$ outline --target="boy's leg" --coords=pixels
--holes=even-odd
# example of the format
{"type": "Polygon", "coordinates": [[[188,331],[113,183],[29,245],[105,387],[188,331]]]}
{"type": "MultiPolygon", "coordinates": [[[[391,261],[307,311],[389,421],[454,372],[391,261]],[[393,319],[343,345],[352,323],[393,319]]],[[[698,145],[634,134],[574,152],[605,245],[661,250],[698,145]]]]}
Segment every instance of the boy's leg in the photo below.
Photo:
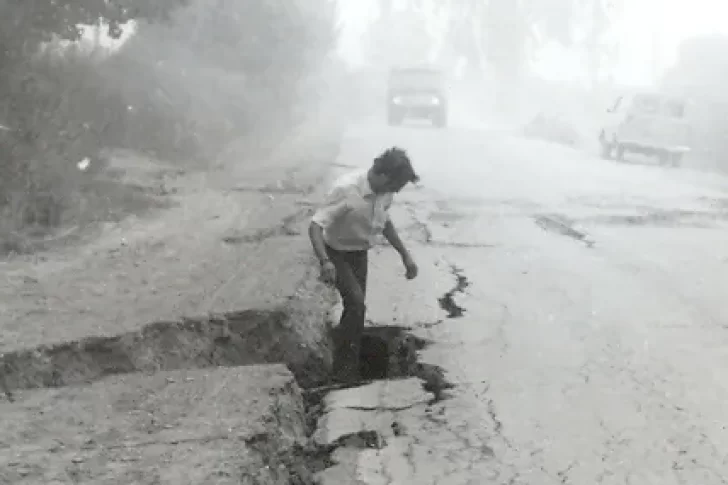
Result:
{"type": "Polygon", "coordinates": [[[334,373],[337,378],[344,380],[357,380],[359,376],[359,366],[360,344],[365,321],[365,296],[367,265],[367,256],[366,251],[347,252],[337,251],[328,248],[329,256],[336,267],[337,274],[336,283],[337,288],[341,295],[343,303],[343,310],[338,328],[336,332],[334,359],[334,373]]]}
{"type": "Polygon", "coordinates": [[[364,299],[366,299],[366,294],[368,270],[368,251],[358,251],[351,254],[351,265],[358,283],[359,283],[364,299]]]}

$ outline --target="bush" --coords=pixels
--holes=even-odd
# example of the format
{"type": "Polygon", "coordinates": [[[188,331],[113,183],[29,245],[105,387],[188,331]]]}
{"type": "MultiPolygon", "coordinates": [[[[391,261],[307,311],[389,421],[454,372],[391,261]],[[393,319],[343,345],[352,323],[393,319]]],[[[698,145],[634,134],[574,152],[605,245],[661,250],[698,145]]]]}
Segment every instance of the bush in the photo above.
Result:
{"type": "Polygon", "coordinates": [[[546,115],[540,112],[532,121],[525,126],[524,133],[527,137],[536,138],[572,147],[577,147],[582,143],[580,135],[569,122],[561,118],[546,115]]]}
{"type": "Polygon", "coordinates": [[[288,0],[267,3],[254,0],[180,1],[169,1],[136,9],[117,10],[111,2],[99,2],[94,12],[81,0],[10,3],[0,0],[0,43],[9,47],[0,52],[0,124],[10,129],[0,131],[0,217],[0,240],[27,227],[54,227],[70,221],[88,195],[90,174],[79,170],[76,163],[87,158],[98,164],[105,149],[118,148],[142,151],[167,160],[190,159],[212,161],[234,140],[273,129],[281,135],[297,118],[301,80],[306,79],[306,103],[316,103],[311,81],[326,60],[336,36],[334,3],[329,0],[288,0]],[[51,38],[76,40],[80,34],[77,24],[105,17],[110,32],[117,34],[132,11],[137,11],[137,31],[119,51],[109,56],[72,49],[43,48],[51,38]]]}

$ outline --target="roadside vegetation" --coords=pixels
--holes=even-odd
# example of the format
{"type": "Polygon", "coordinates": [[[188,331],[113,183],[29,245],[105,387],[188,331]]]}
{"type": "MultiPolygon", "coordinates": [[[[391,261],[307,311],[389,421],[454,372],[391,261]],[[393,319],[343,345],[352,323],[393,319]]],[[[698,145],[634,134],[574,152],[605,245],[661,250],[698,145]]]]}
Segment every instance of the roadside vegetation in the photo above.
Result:
{"type": "Polygon", "coordinates": [[[94,2],[86,0],[61,0],[54,2],[22,2],[0,0],[0,149],[0,252],[25,252],[27,238],[47,236],[57,228],[91,222],[108,217],[109,210],[98,213],[99,207],[143,206],[131,189],[112,189],[95,181],[109,151],[122,150],[146,155],[151,159],[203,167],[213,163],[231,141],[248,138],[253,150],[265,150],[301,120],[301,114],[318,102],[323,81],[320,73],[330,68],[329,55],[336,39],[334,2],[327,0],[286,0],[278,2],[247,0],[187,0],[94,2]]]}
{"type": "Polygon", "coordinates": [[[680,47],[675,65],[666,74],[663,80],[664,89],[690,98],[692,104],[688,113],[693,131],[693,141],[697,155],[713,161],[713,167],[724,171],[728,169],[728,95],[725,88],[728,77],[728,36],[716,34],[697,36],[686,40],[680,47]]]}

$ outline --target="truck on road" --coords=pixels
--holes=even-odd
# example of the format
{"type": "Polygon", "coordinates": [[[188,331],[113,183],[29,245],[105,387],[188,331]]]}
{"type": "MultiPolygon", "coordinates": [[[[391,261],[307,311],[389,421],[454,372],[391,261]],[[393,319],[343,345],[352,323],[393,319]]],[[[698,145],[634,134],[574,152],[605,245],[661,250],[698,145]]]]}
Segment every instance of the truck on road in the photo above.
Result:
{"type": "Polygon", "coordinates": [[[634,94],[619,96],[607,110],[601,126],[599,135],[602,157],[609,159],[615,157],[621,161],[628,152],[657,157],[661,165],[679,166],[686,154],[690,152],[690,125],[686,118],[686,114],[688,103],[686,99],[653,92],[639,92],[634,94]]]}
{"type": "Polygon", "coordinates": [[[436,127],[443,128],[447,126],[448,118],[448,104],[443,71],[432,67],[400,67],[390,69],[387,90],[387,117],[389,125],[400,125],[406,118],[429,119],[436,127]]]}

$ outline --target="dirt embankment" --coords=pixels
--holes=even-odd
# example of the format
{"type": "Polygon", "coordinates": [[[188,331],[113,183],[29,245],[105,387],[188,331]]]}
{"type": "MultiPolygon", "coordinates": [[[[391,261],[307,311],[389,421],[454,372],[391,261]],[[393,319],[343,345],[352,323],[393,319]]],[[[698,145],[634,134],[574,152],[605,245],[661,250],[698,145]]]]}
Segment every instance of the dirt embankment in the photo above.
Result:
{"type": "Polygon", "coordinates": [[[99,233],[76,236],[82,244],[70,244],[30,256],[20,256],[0,263],[5,277],[0,285],[0,405],[5,419],[0,429],[0,483],[242,483],[311,483],[307,445],[304,399],[299,386],[314,387],[325,383],[331,362],[326,320],[335,295],[319,283],[304,229],[338,149],[338,137],[320,129],[321,124],[304,127],[265,159],[247,161],[243,147],[233,147],[215,169],[206,172],[170,170],[154,161],[128,157],[117,159],[109,169],[159,201],[161,209],[106,225],[99,233]],[[253,454],[237,455],[239,445],[253,454]],[[207,461],[219,449],[229,450],[207,461]],[[258,403],[248,412],[244,403],[258,403]]]}
{"type": "MultiPolygon", "coordinates": [[[[0,263],[5,277],[0,286],[0,412],[5,418],[0,425],[0,484],[217,484],[314,485],[319,473],[335,464],[336,450],[372,446],[378,442],[358,433],[322,445],[311,438],[322,414],[328,412],[323,397],[338,387],[327,382],[331,362],[329,326],[335,294],[317,281],[317,272],[306,236],[306,225],[330,166],[337,159],[338,141],[317,128],[300,132],[266,158],[251,164],[242,147],[232,147],[213,171],[179,170],[133,156],[118,157],[109,168],[116,178],[156,201],[158,209],[105,226],[98,233],[75,234],[73,243],[29,257],[22,256],[0,263]]],[[[364,338],[361,370],[365,381],[415,376],[436,401],[448,385],[439,369],[417,362],[417,353],[427,343],[413,337],[402,327],[373,328],[364,338]]]]}
{"type": "Polygon", "coordinates": [[[4,419],[0,439],[0,483],[31,485],[40,483],[69,484],[237,484],[241,483],[287,485],[292,483],[313,484],[312,472],[306,467],[307,441],[303,401],[294,379],[283,365],[153,373],[153,375],[125,374],[88,385],[19,393],[22,399],[15,403],[0,403],[4,419]]]}

